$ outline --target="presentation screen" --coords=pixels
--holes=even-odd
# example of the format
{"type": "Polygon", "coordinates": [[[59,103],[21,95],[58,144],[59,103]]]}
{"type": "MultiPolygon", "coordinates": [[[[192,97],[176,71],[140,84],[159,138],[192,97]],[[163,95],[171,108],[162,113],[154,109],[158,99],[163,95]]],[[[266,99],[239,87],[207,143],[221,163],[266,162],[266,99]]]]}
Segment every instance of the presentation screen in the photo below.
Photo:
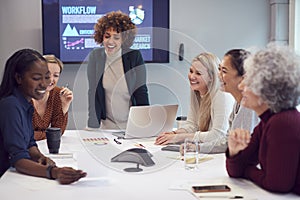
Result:
{"type": "Polygon", "coordinates": [[[101,46],[94,41],[93,35],[94,33],[94,26],[98,19],[109,12],[119,10],[129,15],[132,21],[137,26],[138,32],[131,48],[140,50],[144,58],[145,62],[169,62],[169,0],[81,0],[43,0],[43,9],[42,13],[43,17],[43,54],[54,54],[64,62],[76,63],[85,61],[89,52],[93,49],[101,46]]]}

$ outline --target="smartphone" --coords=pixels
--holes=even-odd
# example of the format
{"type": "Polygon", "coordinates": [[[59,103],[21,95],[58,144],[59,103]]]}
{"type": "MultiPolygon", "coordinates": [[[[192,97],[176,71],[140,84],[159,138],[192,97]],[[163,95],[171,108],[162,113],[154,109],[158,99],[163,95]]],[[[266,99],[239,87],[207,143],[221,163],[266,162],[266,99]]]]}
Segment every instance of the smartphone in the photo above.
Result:
{"type": "Polygon", "coordinates": [[[180,146],[179,145],[175,146],[173,145],[170,145],[166,146],[160,149],[163,151],[172,151],[179,152],[180,150],[180,146]]]}
{"type": "Polygon", "coordinates": [[[227,192],[231,191],[230,187],[226,185],[208,185],[204,186],[192,186],[192,188],[195,193],[199,193],[214,192],[227,192]]]}

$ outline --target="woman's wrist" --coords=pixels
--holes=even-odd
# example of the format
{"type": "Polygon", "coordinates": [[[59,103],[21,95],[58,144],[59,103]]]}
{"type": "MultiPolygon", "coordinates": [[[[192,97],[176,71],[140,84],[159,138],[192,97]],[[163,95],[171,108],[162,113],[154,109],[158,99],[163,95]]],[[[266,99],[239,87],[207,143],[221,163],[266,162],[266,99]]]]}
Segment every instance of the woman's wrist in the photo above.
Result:
{"type": "Polygon", "coordinates": [[[172,133],[176,134],[187,133],[185,130],[185,129],[180,128],[180,129],[175,130],[177,131],[172,131],[172,133]]]}
{"type": "Polygon", "coordinates": [[[49,165],[46,170],[46,176],[47,178],[52,180],[57,179],[55,178],[58,176],[54,175],[54,169],[57,168],[55,165],[49,165]]]}
{"type": "Polygon", "coordinates": [[[62,104],[62,110],[64,115],[68,112],[70,104],[62,104]]]}

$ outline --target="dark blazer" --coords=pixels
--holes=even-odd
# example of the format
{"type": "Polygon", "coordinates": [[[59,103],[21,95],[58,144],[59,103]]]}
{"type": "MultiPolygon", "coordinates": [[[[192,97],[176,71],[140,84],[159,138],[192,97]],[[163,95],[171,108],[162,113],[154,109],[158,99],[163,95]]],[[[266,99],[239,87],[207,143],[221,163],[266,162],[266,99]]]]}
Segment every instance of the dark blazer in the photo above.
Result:
{"type": "MultiPolygon", "coordinates": [[[[102,119],[106,119],[105,91],[102,83],[106,59],[105,48],[96,48],[89,54],[89,58],[87,68],[87,73],[89,86],[88,93],[88,127],[94,128],[98,128],[102,119]]],[[[136,50],[129,49],[127,50],[122,50],[122,59],[125,76],[130,96],[131,96],[131,102],[133,106],[145,105],[149,105],[148,90],[146,84],[146,71],[143,59],[140,51],[136,50]]]]}

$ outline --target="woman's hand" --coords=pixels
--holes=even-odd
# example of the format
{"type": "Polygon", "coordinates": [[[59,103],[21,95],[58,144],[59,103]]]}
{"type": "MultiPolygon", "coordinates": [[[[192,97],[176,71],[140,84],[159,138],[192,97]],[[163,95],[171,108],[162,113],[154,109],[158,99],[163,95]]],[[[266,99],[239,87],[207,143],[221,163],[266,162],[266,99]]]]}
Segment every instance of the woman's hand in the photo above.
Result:
{"type": "Polygon", "coordinates": [[[160,134],[156,139],[155,144],[160,145],[164,145],[170,143],[171,143],[171,140],[172,142],[174,136],[176,135],[175,132],[164,132],[160,134]]]}
{"type": "Polygon", "coordinates": [[[248,145],[250,141],[251,137],[251,136],[248,130],[238,129],[234,129],[236,130],[231,131],[229,135],[228,140],[229,156],[231,157],[237,154],[241,151],[245,149],[248,145]]]}
{"type": "Polygon", "coordinates": [[[60,92],[60,96],[62,104],[62,109],[64,114],[66,114],[68,111],[70,105],[73,99],[73,92],[69,89],[67,87],[63,87],[60,92]]]}
{"type": "Polygon", "coordinates": [[[81,178],[86,177],[87,174],[81,170],[76,170],[70,167],[63,167],[61,168],[53,168],[51,173],[52,173],[53,178],[54,178],[61,184],[70,184],[77,181],[81,178]]]}
{"type": "Polygon", "coordinates": [[[193,134],[186,133],[182,133],[176,134],[173,132],[165,132],[161,134],[156,138],[155,144],[160,145],[164,145],[172,143],[177,143],[182,142],[186,139],[184,138],[190,137],[192,136],[193,138],[193,134]]]}

